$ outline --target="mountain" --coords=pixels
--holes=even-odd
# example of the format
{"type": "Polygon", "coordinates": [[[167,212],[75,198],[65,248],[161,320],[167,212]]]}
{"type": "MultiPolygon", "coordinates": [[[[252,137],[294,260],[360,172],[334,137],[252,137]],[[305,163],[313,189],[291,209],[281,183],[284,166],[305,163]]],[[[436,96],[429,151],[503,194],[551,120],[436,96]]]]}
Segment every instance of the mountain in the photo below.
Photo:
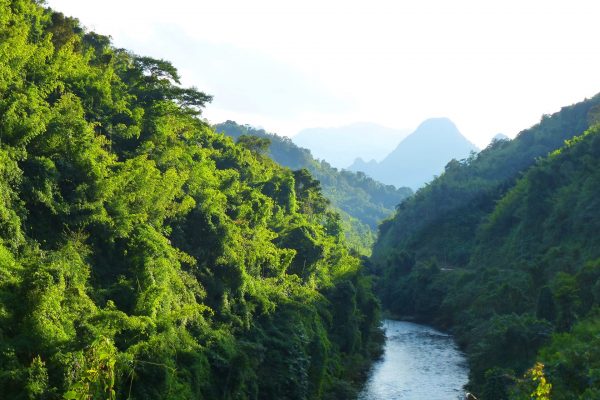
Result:
{"type": "Polygon", "coordinates": [[[380,162],[365,162],[361,159],[357,159],[348,169],[352,171],[361,171],[375,179],[384,183],[393,185],[397,187],[406,186],[416,189],[433,179],[434,175],[439,175],[444,169],[445,164],[452,159],[463,159],[469,157],[471,152],[479,150],[463,136],[448,118],[433,118],[425,121],[412,133],[400,142],[395,149],[380,162]]]}
{"type": "Polygon", "coordinates": [[[215,129],[239,141],[242,136],[251,136],[268,139],[270,143],[268,153],[272,159],[281,165],[295,170],[306,169],[319,181],[324,194],[341,214],[346,226],[346,234],[350,244],[365,253],[370,253],[370,249],[374,240],[374,233],[380,221],[392,215],[396,205],[413,193],[409,188],[396,188],[390,185],[381,184],[362,173],[358,173],[337,169],[331,166],[325,161],[320,161],[313,158],[310,151],[296,145],[288,138],[245,125],[240,125],[233,121],[228,121],[223,123],[215,125],[215,129]]]}
{"type": "Polygon", "coordinates": [[[380,160],[388,154],[409,132],[405,130],[387,128],[373,123],[364,122],[340,127],[324,128],[310,128],[302,130],[291,139],[300,147],[309,149],[316,159],[325,160],[333,166],[339,168],[346,168],[358,157],[368,160],[380,160]]]}
{"type": "Polygon", "coordinates": [[[166,60],[140,56],[112,46],[109,38],[85,30],[76,20],[42,7],[43,0],[0,1],[0,398],[5,399],[310,399],[356,398],[356,383],[381,345],[379,306],[359,257],[345,244],[339,215],[330,208],[313,176],[282,167],[261,153],[261,141],[237,143],[213,130],[201,116],[211,97],[197,89],[181,86],[177,69],[166,60]]]}
{"type": "Polygon", "coordinates": [[[395,216],[382,224],[371,260],[371,267],[377,278],[376,288],[385,308],[393,314],[407,316],[451,330],[468,355],[470,367],[470,387],[480,398],[521,399],[535,391],[531,377],[545,375],[552,386],[552,399],[593,398],[599,387],[592,375],[600,367],[597,335],[600,330],[600,238],[596,233],[600,228],[600,128],[597,123],[600,107],[600,94],[592,98],[542,117],[540,123],[522,132],[513,140],[496,140],[473,158],[448,163],[441,175],[400,205],[395,216]]]}

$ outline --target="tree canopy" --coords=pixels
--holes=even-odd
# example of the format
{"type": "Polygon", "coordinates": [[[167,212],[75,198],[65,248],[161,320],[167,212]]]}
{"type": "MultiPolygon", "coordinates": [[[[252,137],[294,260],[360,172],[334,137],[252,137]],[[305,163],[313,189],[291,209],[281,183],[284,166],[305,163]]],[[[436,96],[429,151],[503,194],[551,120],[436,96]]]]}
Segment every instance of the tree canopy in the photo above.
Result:
{"type": "Polygon", "coordinates": [[[245,138],[238,144],[211,129],[201,118],[202,109],[212,97],[196,89],[181,87],[176,68],[168,61],[140,56],[112,46],[109,38],[82,29],[77,20],[41,7],[35,0],[0,1],[0,285],[0,394],[10,399],[324,399],[352,393],[360,372],[379,347],[378,305],[358,258],[348,249],[339,230],[339,216],[329,206],[312,177],[294,173],[263,156],[265,141],[245,138]]]}
{"type": "Polygon", "coordinates": [[[380,236],[373,253],[371,269],[378,277],[377,289],[385,308],[399,315],[407,315],[452,330],[467,352],[471,367],[470,388],[486,399],[529,398],[532,389],[521,381],[523,374],[544,374],[552,386],[552,399],[595,398],[600,389],[594,377],[593,361],[572,356],[577,352],[592,352],[593,340],[584,345],[584,338],[596,323],[600,299],[596,294],[600,277],[600,244],[597,232],[600,227],[598,202],[599,194],[600,127],[593,122],[600,98],[596,97],[565,108],[551,116],[544,116],[539,124],[520,133],[515,139],[495,141],[479,154],[465,160],[450,162],[442,175],[399,206],[395,216],[380,226],[380,236]],[[573,371],[577,371],[577,382],[573,381],[573,371]]]}
{"type": "Polygon", "coordinates": [[[326,198],[331,201],[331,206],[338,212],[348,244],[360,253],[366,255],[371,254],[371,248],[374,242],[377,226],[380,221],[391,216],[398,204],[412,194],[412,189],[405,187],[397,189],[391,185],[386,185],[372,179],[361,172],[353,172],[346,170],[338,170],[325,161],[314,159],[309,150],[297,146],[288,138],[246,125],[241,125],[230,120],[215,126],[216,130],[239,140],[248,141],[248,137],[260,138],[264,146],[269,140],[268,154],[275,161],[281,165],[296,170],[304,169],[320,182],[321,189],[326,198]]]}

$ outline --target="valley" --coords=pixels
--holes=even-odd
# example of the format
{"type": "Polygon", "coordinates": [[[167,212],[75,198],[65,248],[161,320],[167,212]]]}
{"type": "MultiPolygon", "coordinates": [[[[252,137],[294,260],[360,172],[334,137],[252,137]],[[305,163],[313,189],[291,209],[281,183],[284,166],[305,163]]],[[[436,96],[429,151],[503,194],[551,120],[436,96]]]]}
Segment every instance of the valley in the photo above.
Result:
{"type": "MultiPolygon", "coordinates": [[[[220,116],[229,112],[212,94],[190,84],[172,62],[119,47],[112,38],[85,27],[80,21],[35,0],[0,0],[0,397],[9,399],[70,400],[162,399],[251,400],[442,399],[463,397],[467,390],[482,400],[600,400],[600,94],[546,114],[512,138],[499,134],[481,151],[447,118],[425,118],[413,132],[364,122],[329,128],[305,128],[294,139],[237,120],[208,121],[205,114],[212,106],[220,116]]],[[[256,118],[254,93],[231,92],[244,112],[231,114],[256,118]]],[[[292,95],[273,81],[271,96],[292,101],[292,95]]],[[[304,110],[305,126],[319,126],[322,115],[304,110]]],[[[228,71],[216,60],[205,60],[216,71],[228,71]]],[[[250,70],[257,81],[265,71],[250,70]]]]}

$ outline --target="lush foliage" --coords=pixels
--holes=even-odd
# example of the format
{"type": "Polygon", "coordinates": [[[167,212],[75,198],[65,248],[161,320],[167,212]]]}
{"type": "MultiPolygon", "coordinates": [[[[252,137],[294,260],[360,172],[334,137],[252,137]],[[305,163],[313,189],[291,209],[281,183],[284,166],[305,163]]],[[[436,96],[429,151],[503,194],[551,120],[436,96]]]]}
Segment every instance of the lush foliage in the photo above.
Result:
{"type": "MultiPolygon", "coordinates": [[[[600,127],[595,124],[600,97],[565,108],[553,116],[544,116],[540,124],[522,133],[512,141],[497,141],[479,154],[466,160],[449,162],[444,174],[401,205],[395,217],[383,223],[372,260],[372,269],[380,278],[377,286],[385,307],[397,314],[412,316],[453,330],[469,356],[471,371],[471,389],[486,399],[505,399],[537,358],[544,363],[553,399],[596,398],[600,384],[594,377],[593,340],[584,340],[597,325],[593,316],[600,302],[600,211],[600,127]]],[[[548,386],[544,384],[537,396],[543,399],[548,386]]],[[[526,391],[514,389],[513,397],[517,398],[526,391]]]]}
{"type": "Polygon", "coordinates": [[[215,132],[198,117],[209,96],[193,88],[181,88],[176,69],[167,61],[141,57],[111,46],[108,38],[81,29],[75,20],[42,8],[37,2],[26,0],[0,0],[0,307],[0,392],[3,398],[20,399],[192,399],[308,399],[352,397],[354,381],[377,346],[378,306],[359,262],[345,246],[338,215],[329,208],[312,176],[280,167],[261,154],[264,143],[249,140],[236,146],[231,139],[215,132]]]}
{"type": "Polygon", "coordinates": [[[348,243],[362,254],[369,254],[375,238],[375,231],[379,222],[392,215],[395,208],[400,202],[412,194],[411,189],[404,187],[397,190],[394,186],[382,184],[370,178],[361,172],[357,173],[345,170],[339,170],[331,166],[325,161],[314,160],[309,150],[296,146],[290,139],[244,125],[240,125],[232,121],[228,121],[214,126],[218,132],[223,132],[239,141],[248,142],[249,137],[268,139],[270,143],[268,153],[274,161],[293,170],[306,169],[319,181],[325,196],[339,213],[348,243]]]}

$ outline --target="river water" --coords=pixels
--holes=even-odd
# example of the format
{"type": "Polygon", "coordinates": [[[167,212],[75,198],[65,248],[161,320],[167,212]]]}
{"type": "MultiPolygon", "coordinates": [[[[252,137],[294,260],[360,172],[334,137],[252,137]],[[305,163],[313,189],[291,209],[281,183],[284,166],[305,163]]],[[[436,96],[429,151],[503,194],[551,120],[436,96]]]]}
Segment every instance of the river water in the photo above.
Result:
{"type": "Polygon", "coordinates": [[[359,396],[359,400],[449,400],[464,399],[464,391],[463,386],[467,383],[468,375],[467,365],[464,356],[458,349],[451,336],[427,326],[402,321],[384,320],[384,326],[386,333],[386,340],[385,351],[382,359],[375,363],[365,386],[359,396]]]}

